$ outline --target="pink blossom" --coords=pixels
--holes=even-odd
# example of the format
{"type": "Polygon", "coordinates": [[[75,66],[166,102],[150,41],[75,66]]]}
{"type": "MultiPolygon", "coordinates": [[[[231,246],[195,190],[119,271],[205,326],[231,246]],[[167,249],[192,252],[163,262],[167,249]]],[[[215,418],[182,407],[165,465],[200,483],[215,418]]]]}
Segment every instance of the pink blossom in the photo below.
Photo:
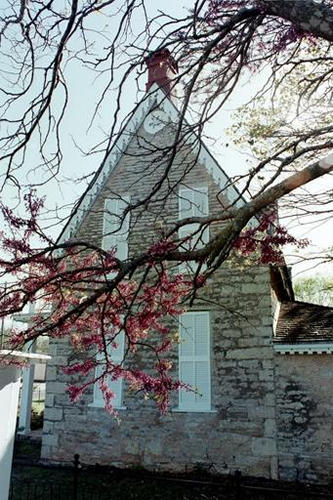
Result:
{"type": "Polygon", "coordinates": [[[155,243],[149,248],[149,252],[152,257],[161,256],[162,256],[175,249],[176,247],[175,243],[171,240],[167,239],[161,240],[155,243]]]}
{"type": "Polygon", "coordinates": [[[85,387],[80,387],[76,385],[69,384],[67,388],[67,392],[69,393],[70,400],[74,403],[75,403],[80,399],[84,392],[85,387]]]}
{"type": "Polygon", "coordinates": [[[89,374],[95,367],[96,365],[96,361],[89,358],[83,362],[76,363],[72,365],[68,366],[63,366],[62,369],[65,374],[69,375],[77,373],[85,376],[89,374]]]}

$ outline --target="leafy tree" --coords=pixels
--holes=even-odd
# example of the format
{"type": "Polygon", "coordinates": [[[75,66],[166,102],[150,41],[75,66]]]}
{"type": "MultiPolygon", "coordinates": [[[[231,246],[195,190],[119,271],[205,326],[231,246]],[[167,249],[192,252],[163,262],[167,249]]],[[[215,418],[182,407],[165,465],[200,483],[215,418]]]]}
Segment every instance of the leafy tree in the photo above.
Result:
{"type": "MultiPolygon", "coordinates": [[[[6,3],[2,10],[0,35],[2,70],[0,83],[2,174],[2,193],[10,199],[0,203],[6,230],[1,236],[2,256],[0,262],[1,278],[10,284],[0,293],[0,315],[4,317],[20,311],[28,304],[41,299],[53,308],[36,312],[33,325],[24,332],[13,330],[12,343],[15,348],[39,336],[68,337],[77,349],[97,348],[104,354],[103,371],[97,380],[92,377],[83,385],[68,388],[75,401],[89,384],[98,382],[104,394],[107,409],[112,412],[112,394],[106,382],[106,376],[125,378],[134,389],[153,394],[162,411],[166,409],[170,392],[182,386],[169,375],[170,363],[164,356],[176,338],[165,326],[165,320],[179,315],[187,302],[192,304],[216,270],[235,252],[248,256],[255,254],[261,263],[281,262],[281,246],[290,242],[302,246],[271,215],[266,208],[282,199],[308,207],[316,200],[320,207],[326,206],[326,198],[300,195],[296,189],[333,171],[332,128],[326,109],[330,89],[333,31],[333,1],[285,0],[194,0],[192,9],[181,18],[166,13],[151,14],[152,3],[141,0],[72,0],[63,5],[53,1],[23,0],[6,3]],[[151,166],[159,168],[162,174],[149,193],[127,207],[121,225],[129,212],[134,215],[154,207],[158,198],[162,204],[176,191],[181,179],[171,177],[177,150],[191,139],[191,148],[199,147],[207,125],[228,103],[246,77],[257,74],[264,80],[251,113],[260,113],[260,120],[237,128],[246,134],[245,142],[254,156],[248,173],[241,178],[232,178],[227,188],[241,181],[238,198],[222,204],[223,192],[219,195],[220,209],[214,216],[184,219],[161,229],[156,240],[123,261],[94,242],[75,239],[65,241],[53,238],[49,226],[62,225],[70,213],[47,212],[40,194],[43,185],[55,180],[61,182],[63,169],[65,122],[76,89],[72,89],[71,74],[80,67],[84,81],[90,71],[96,77],[99,94],[89,127],[97,129],[99,116],[108,111],[109,95],[114,105],[110,127],[91,146],[87,154],[98,154],[102,164],[106,162],[118,131],[135,109],[124,118],[121,110],[126,107],[128,85],[137,84],[138,94],[142,89],[142,63],[155,49],[170,50],[177,62],[180,70],[173,87],[182,85],[180,117],[168,148],[146,144],[146,155],[151,166]],[[156,355],[155,375],[114,362],[108,355],[108,344],[117,341],[120,330],[126,333],[127,353],[147,345],[156,355]],[[196,239],[210,225],[214,236],[206,245],[189,247],[189,236],[178,238],[178,230],[183,227],[196,232],[196,239]],[[192,264],[194,271],[185,277],[171,270],[181,262],[192,264]],[[17,200],[24,200],[25,214],[17,206],[17,200]],[[246,227],[255,215],[258,227],[246,227]],[[191,112],[193,119],[190,125],[185,120],[185,114],[191,112]],[[274,106],[278,104],[282,111],[276,118],[274,106]],[[273,104],[265,109],[268,97],[273,104]],[[153,332],[158,333],[158,343],[153,338],[153,332]],[[290,92],[279,92],[284,85],[290,92]],[[249,202],[242,198],[250,193],[249,202]]],[[[66,369],[68,373],[92,374],[97,361],[89,356],[66,369]]],[[[189,173],[194,166],[194,162],[186,167],[189,173]]]]}
{"type": "Polygon", "coordinates": [[[301,301],[313,303],[325,306],[333,307],[333,278],[319,275],[316,275],[312,277],[307,277],[301,278],[295,281],[294,290],[296,299],[301,301]]]}

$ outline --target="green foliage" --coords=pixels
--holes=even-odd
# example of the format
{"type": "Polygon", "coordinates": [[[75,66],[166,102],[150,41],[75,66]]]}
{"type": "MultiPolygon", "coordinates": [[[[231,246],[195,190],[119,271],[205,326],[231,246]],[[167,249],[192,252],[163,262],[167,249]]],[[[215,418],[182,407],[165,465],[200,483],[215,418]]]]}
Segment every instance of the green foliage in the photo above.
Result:
{"type": "Polygon", "coordinates": [[[31,413],[31,429],[34,430],[41,429],[43,426],[44,411],[37,411],[33,409],[31,413]]]}
{"type": "Polygon", "coordinates": [[[300,278],[295,282],[294,287],[295,296],[297,300],[327,306],[333,307],[333,277],[328,277],[316,275],[317,276],[300,278]]]}
{"type": "Polygon", "coordinates": [[[292,163],[293,169],[300,168],[318,158],[318,151],[325,142],[329,140],[331,120],[330,110],[331,106],[328,77],[330,72],[326,46],[316,46],[305,40],[302,45],[301,58],[291,59],[279,68],[272,68],[271,83],[266,85],[251,102],[239,108],[233,116],[233,126],[228,130],[228,134],[234,144],[249,156],[246,163],[255,165],[259,162],[265,162],[257,173],[257,182],[267,181],[270,177],[274,181],[274,173],[282,167],[287,173],[292,163]]]}

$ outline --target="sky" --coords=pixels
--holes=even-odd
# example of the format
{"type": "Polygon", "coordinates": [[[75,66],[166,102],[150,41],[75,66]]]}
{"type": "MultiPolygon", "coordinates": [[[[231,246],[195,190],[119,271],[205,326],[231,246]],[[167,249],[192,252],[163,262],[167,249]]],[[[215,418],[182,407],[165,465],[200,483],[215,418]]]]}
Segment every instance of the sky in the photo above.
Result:
{"type": "MultiPolygon", "coordinates": [[[[46,206],[51,207],[72,204],[86,187],[87,181],[76,181],[97,169],[102,158],[101,153],[90,157],[83,154],[94,144],[105,137],[106,132],[113,119],[114,95],[110,94],[105,101],[101,115],[97,117],[94,124],[89,128],[92,112],[97,101],[105,76],[98,77],[82,70],[82,66],[79,61],[71,60],[67,66],[65,76],[71,93],[69,109],[64,119],[62,130],[62,139],[64,155],[62,170],[59,177],[59,182],[51,182],[46,186],[39,188],[39,192],[46,195],[46,206]]],[[[210,144],[212,151],[226,172],[231,176],[245,172],[245,155],[234,148],[227,134],[227,130],[230,126],[232,113],[241,105],[248,101],[258,87],[260,77],[253,76],[245,79],[238,91],[222,112],[218,114],[208,128],[208,135],[217,140],[214,144],[210,144]]],[[[303,226],[293,223],[292,230],[296,237],[300,238],[307,237],[316,243],[315,248],[309,247],[306,252],[317,251],[322,247],[333,246],[333,230],[331,221],[324,223],[315,220],[310,224],[303,226]]],[[[148,4],[152,9],[150,14],[155,15],[160,10],[167,11],[175,17],[186,15],[185,7],[192,7],[193,0],[169,0],[166,5],[166,1],[156,0],[148,4]]],[[[133,81],[126,88],[126,94],[122,104],[121,113],[124,117],[144,94],[139,95],[133,81]]],[[[112,33],[116,27],[115,20],[108,21],[103,17],[96,16],[91,27],[98,31],[104,23],[108,23],[107,29],[112,33]]],[[[296,266],[296,275],[304,271],[308,273],[319,272],[333,272],[328,266],[311,270],[312,265],[302,263],[296,266]]],[[[31,150],[25,178],[30,182],[36,179],[34,152],[31,150]]],[[[317,186],[322,185],[333,188],[332,176],[330,181],[326,180],[317,182],[317,186]]],[[[8,191],[7,195],[9,199],[14,196],[13,192],[8,191]]],[[[58,227],[49,230],[55,235],[58,227]]],[[[293,249],[287,249],[287,254],[292,253],[293,249]]],[[[292,258],[288,256],[288,262],[294,262],[292,258]]],[[[101,38],[98,43],[107,43],[101,38]]],[[[139,32],[140,16],[137,21],[139,32]]],[[[59,96],[59,105],[63,97],[59,96]]]]}

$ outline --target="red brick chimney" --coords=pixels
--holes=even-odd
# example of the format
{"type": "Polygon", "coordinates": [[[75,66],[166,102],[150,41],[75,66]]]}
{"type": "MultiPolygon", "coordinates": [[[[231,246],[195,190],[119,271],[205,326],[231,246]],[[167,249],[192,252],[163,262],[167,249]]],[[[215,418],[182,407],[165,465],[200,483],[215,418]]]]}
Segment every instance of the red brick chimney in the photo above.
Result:
{"type": "Polygon", "coordinates": [[[174,85],[173,80],[178,72],[178,68],[177,64],[175,60],[168,49],[164,48],[151,53],[145,60],[148,68],[148,81],[146,85],[146,91],[148,91],[153,84],[156,83],[164,90],[167,95],[170,95],[172,89],[174,85]]]}

